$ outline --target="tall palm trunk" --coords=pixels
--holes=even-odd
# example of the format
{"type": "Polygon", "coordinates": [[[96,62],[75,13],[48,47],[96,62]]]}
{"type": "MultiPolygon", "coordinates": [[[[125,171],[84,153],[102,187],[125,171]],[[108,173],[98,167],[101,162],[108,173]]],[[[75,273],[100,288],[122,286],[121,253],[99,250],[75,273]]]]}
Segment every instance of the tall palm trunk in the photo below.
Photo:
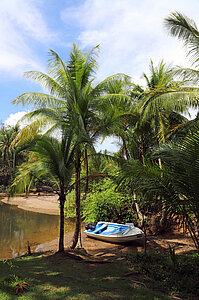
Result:
{"type": "MultiPolygon", "coordinates": [[[[166,207],[164,201],[162,204],[161,212],[161,216],[159,225],[161,229],[162,230],[163,230],[167,220],[167,212],[166,207]]],[[[161,171],[161,177],[163,177],[162,162],[161,158],[158,158],[158,161],[159,167],[161,171]]],[[[165,142],[165,139],[164,134],[162,138],[163,142],[165,142]]],[[[157,147],[159,147],[159,141],[157,138],[157,147]]]]}
{"type": "Polygon", "coordinates": [[[60,229],[59,246],[59,250],[57,251],[61,252],[64,251],[64,206],[66,198],[65,194],[63,189],[61,189],[60,198],[59,196],[60,208],[60,229]]]}
{"type": "Polygon", "coordinates": [[[86,174],[86,178],[85,193],[85,197],[88,193],[88,160],[87,149],[85,149],[85,162],[86,174]]]}
{"type": "Polygon", "coordinates": [[[77,152],[76,156],[75,167],[75,195],[76,213],[76,225],[74,234],[71,248],[74,249],[76,246],[77,245],[80,232],[81,225],[80,208],[80,182],[81,164],[80,160],[81,158],[81,152],[80,148],[77,152]]]}
{"type": "Polygon", "coordinates": [[[143,139],[142,141],[141,139],[140,146],[141,151],[142,163],[144,167],[146,165],[145,160],[144,147],[143,139]]]}
{"type": "Polygon", "coordinates": [[[127,148],[126,143],[124,138],[122,138],[123,146],[124,153],[125,155],[127,160],[129,160],[130,156],[129,158],[129,154],[127,148]]]}
{"type": "MultiPolygon", "coordinates": [[[[163,229],[164,229],[164,225],[166,224],[167,218],[167,214],[168,216],[166,206],[164,202],[162,202],[161,216],[160,221],[160,228],[163,229]]],[[[161,171],[161,177],[163,177],[162,164],[162,162],[160,158],[158,158],[159,167],[161,171]]]]}
{"type": "MultiPolygon", "coordinates": [[[[139,205],[137,201],[137,197],[135,192],[133,192],[134,202],[136,210],[137,216],[139,220],[139,226],[142,226],[143,224],[143,217],[139,207],[139,205]]],[[[125,138],[122,138],[123,146],[123,147],[127,161],[131,158],[130,157],[127,149],[126,143],[124,139],[125,138]]]]}

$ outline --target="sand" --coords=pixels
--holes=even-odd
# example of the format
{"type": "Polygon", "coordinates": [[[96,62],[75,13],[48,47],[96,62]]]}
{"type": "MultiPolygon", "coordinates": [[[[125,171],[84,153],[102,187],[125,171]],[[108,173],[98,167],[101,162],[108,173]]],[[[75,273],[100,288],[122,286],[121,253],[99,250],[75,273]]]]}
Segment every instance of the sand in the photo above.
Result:
{"type": "Polygon", "coordinates": [[[28,211],[41,213],[55,215],[59,215],[59,210],[58,195],[36,195],[32,194],[27,196],[11,197],[10,198],[4,197],[1,201],[7,204],[15,205],[19,208],[24,210],[28,210],[28,211]]]}
{"type": "MultiPolygon", "coordinates": [[[[138,252],[143,252],[144,248],[143,241],[134,241],[130,243],[126,244],[114,244],[108,243],[94,239],[88,238],[84,232],[82,232],[82,246],[87,252],[89,254],[96,257],[108,258],[117,256],[121,254],[127,253],[138,252]]],[[[165,254],[169,254],[169,244],[175,248],[175,254],[181,254],[196,250],[193,242],[190,237],[186,237],[181,234],[175,234],[153,236],[148,236],[147,241],[147,251],[152,251],[159,252],[165,254]]],[[[35,250],[35,252],[42,251],[51,251],[56,252],[58,249],[58,238],[48,243],[42,244],[38,246],[35,250]]],[[[65,235],[65,244],[66,250],[71,243],[73,235],[74,233],[70,232],[65,235]]]]}

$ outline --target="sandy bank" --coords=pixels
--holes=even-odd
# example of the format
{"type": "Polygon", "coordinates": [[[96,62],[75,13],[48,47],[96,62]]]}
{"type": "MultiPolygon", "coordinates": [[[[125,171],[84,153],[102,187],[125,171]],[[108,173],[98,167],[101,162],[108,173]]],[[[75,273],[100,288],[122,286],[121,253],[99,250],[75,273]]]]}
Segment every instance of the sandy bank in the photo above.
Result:
{"type": "MultiPolygon", "coordinates": [[[[91,255],[93,255],[97,257],[112,257],[118,255],[118,253],[125,253],[135,251],[143,251],[143,244],[142,242],[138,242],[130,243],[125,245],[119,244],[114,244],[108,243],[94,239],[90,238],[89,239],[83,231],[82,234],[82,247],[91,255]]],[[[57,238],[50,242],[39,245],[36,247],[35,252],[44,251],[53,251],[53,252],[58,250],[58,245],[59,239],[57,238]]],[[[65,242],[64,243],[66,248],[71,244],[74,232],[70,232],[65,234],[64,240],[65,242]]]]}
{"type": "MultiPolygon", "coordinates": [[[[99,258],[101,257],[105,258],[118,256],[116,255],[124,253],[140,252],[144,252],[144,248],[143,241],[134,241],[130,243],[126,244],[114,244],[108,243],[87,237],[85,233],[82,232],[82,246],[89,254],[99,258]]],[[[148,236],[147,249],[149,251],[153,251],[162,253],[167,254],[169,253],[169,249],[168,244],[175,248],[175,254],[182,254],[191,251],[195,250],[194,244],[190,237],[186,237],[181,234],[164,234],[166,235],[152,236],[148,236]]],[[[36,247],[35,252],[44,251],[51,251],[56,252],[58,249],[58,243],[59,239],[57,238],[50,242],[42,244],[36,247]]],[[[65,233],[64,243],[66,248],[70,245],[73,237],[73,232],[65,233]]]]}
{"type": "Polygon", "coordinates": [[[30,211],[35,212],[54,215],[59,215],[59,211],[58,196],[56,195],[48,195],[44,196],[32,195],[28,195],[28,197],[24,196],[8,198],[6,197],[0,200],[4,203],[14,205],[21,209],[30,211]]]}

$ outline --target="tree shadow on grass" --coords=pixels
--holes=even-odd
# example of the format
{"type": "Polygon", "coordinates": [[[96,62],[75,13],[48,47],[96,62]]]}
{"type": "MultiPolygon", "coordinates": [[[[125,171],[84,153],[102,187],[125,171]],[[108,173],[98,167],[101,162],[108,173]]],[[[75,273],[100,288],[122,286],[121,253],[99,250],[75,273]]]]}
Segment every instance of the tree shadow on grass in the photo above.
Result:
{"type": "MultiPolygon", "coordinates": [[[[135,288],[130,280],[120,280],[128,270],[127,266],[119,261],[111,263],[102,264],[98,263],[93,264],[88,262],[88,257],[83,260],[72,259],[66,253],[58,254],[60,253],[46,256],[46,253],[37,253],[32,256],[14,260],[14,267],[12,272],[22,281],[27,281],[30,285],[29,291],[25,292],[23,296],[23,299],[77,299],[135,299],[131,297],[134,295],[136,299],[153,299],[157,293],[147,290],[148,289],[135,288]],[[151,298],[148,296],[151,294],[151,298]]],[[[1,293],[5,292],[14,299],[14,288],[12,292],[6,289],[1,293]]],[[[9,276],[9,272],[5,268],[4,273],[9,276]]],[[[159,299],[167,299],[166,297],[160,296],[159,299]]]]}

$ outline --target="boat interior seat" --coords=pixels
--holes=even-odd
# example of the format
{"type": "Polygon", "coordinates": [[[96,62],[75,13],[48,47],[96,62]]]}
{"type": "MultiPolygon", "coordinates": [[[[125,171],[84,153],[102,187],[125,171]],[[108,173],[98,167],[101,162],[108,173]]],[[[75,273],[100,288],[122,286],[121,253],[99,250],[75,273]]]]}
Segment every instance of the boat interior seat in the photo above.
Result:
{"type": "Polygon", "coordinates": [[[117,226],[110,224],[104,223],[106,224],[102,224],[100,227],[96,228],[94,232],[92,233],[99,234],[107,235],[119,233],[124,231],[126,231],[124,230],[129,228],[126,226],[120,225],[122,226],[117,226]]]}
{"type": "Polygon", "coordinates": [[[107,229],[108,225],[107,223],[103,224],[102,225],[98,227],[99,226],[95,226],[97,227],[93,232],[93,233],[98,234],[99,234],[105,230],[107,229]]]}

